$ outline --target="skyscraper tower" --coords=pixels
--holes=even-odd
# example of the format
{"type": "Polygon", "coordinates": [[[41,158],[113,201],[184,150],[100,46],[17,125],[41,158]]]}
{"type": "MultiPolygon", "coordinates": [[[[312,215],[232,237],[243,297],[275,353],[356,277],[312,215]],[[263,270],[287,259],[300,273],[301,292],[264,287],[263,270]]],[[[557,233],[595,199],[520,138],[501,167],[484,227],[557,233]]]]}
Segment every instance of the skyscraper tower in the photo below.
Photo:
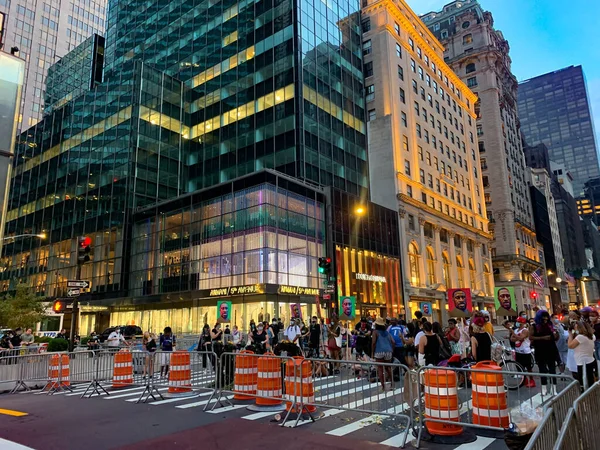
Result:
{"type": "Polygon", "coordinates": [[[487,214],[494,237],[492,253],[496,286],[514,286],[519,306],[523,307],[543,298],[542,291],[532,294],[536,287],[530,273],[543,267],[543,256],[536,239],[528,186],[525,177],[525,161],[521,140],[519,120],[517,109],[517,81],[511,71],[511,62],[508,43],[501,32],[495,29],[492,13],[483,10],[477,0],[465,0],[448,3],[441,11],[428,13],[421,18],[444,46],[444,59],[473,92],[479,97],[475,110],[477,117],[477,136],[483,176],[487,214]]]}
{"type": "Polygon", "coordinates": [[[31,2],[24,0],[0,0],[0,13],[5,15],[3,43],[6,50],[16,46],[19,50],[18,56],[26,61],[26,78],[22,96],[20,116],[17,126],[18,130],[25,130],[39,121],[43,116],[45,83],[48,68],[94,33],[103,34],[105,28],[106,8],[107,0],[94,0],[90,1],[76,0],[65,2],[50,0],[31,2]]]}

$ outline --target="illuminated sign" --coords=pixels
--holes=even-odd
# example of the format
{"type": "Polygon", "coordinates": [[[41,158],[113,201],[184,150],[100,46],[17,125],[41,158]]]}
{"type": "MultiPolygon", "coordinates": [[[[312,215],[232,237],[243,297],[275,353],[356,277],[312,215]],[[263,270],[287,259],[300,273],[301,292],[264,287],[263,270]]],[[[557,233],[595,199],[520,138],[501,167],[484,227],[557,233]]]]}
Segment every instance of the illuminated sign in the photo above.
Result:
{"type": "Polygon", "coordinates": [[[376,282],[386,283],[387,281],[385,277],[383,276],[372,275],[361,273],[355,273],[355,278],[358,280],[376,282]]]}
{"type": "Polygon", "coordinates": [[[280,285],[278,289],[278,294],[299,295],[316,296],[320,296],[320,290],[317,288],[313,288],[294,286],[280,285]]]}
{"type": "Polygon", "coordinates": [[[233,295],[256,294],[260,294],[264,293],[264,285],[260,284],[251,285],[228,287],[211,289],[209,293],[209,297],[213,297],[233,295]]]}

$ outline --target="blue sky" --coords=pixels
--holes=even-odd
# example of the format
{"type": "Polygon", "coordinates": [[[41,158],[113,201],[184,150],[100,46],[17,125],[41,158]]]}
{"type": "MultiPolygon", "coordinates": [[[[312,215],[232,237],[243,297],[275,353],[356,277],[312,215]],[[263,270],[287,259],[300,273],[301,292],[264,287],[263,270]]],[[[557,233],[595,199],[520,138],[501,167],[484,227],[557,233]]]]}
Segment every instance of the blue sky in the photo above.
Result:
{"type": "MultiPolygon", "coordinates": [[[[582,65],[587,81],[597,136],[600,131],[600,46],[596,41],[600,25],[600,0],[571,0],[567,2],[563,0],[478,0],[484,9],[493,13],[495,29],[502,31],[511,48],[512,70],[516,77],[520,81],[572,65],[582,65]]],[[[451,0],[407,0],[412,9],[419,14],[440,10],[451,0]]]]}

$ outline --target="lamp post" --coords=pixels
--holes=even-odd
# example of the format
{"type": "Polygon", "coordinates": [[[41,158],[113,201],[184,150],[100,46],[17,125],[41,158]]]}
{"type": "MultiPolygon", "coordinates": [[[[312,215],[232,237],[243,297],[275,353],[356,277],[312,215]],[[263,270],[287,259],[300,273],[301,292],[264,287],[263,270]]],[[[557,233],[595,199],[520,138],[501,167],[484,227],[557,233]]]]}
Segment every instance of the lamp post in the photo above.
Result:
{"type": "Polygon", "coordinates": [[[15,239],[23,237],[37,237],[43,240],[47,237],[45,233],[41,233],[39,234],[24,234],[13,236],[9,236],[2,238],[2,242],[12,239],[15,239]]]}

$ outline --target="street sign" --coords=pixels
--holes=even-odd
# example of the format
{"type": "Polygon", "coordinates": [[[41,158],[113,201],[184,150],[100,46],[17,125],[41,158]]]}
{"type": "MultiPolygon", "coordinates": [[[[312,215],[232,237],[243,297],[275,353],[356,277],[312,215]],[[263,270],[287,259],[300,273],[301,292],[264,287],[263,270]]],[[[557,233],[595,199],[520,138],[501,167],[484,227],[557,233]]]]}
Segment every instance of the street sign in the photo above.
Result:
{"type": "Polygon", "coordinates": [[[69,280],[67,283],[67,287],[70,288],[79,288],[86,289],[90,287],[90,282],[86,280],[69,280]]]}
{"type": "Polygon", "coordinates": [[[81,292],[82,291],[78,288],[72,288],[67,290],[67,295],[69,298],[78,297],[80,296],[81,292]]]}
{"type": "Polygon", "coordinates": [[[323,297],[324,300],[329,300],[331,299],[331,295],[329,294],[324,294],[323,297]]]}

